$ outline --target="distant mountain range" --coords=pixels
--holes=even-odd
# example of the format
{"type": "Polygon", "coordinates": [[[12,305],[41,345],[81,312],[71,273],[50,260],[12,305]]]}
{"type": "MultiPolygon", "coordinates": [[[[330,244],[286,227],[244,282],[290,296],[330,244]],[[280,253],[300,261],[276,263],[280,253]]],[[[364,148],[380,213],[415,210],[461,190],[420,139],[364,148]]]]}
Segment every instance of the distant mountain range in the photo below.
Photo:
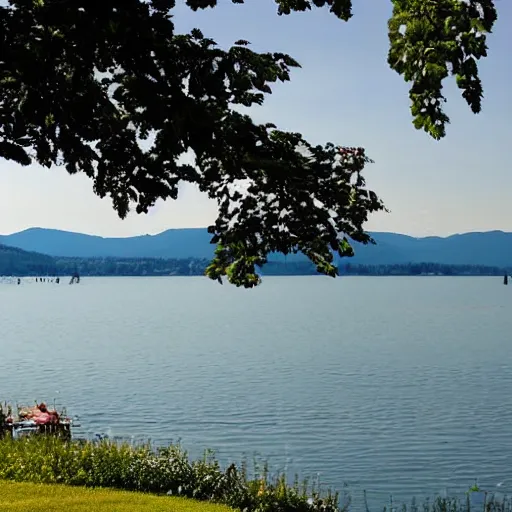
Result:
{"type": "MultiPolygon", "coordinates": [[[[128,258],[161,258],[174,259],[195,258],[200,259],[213,257],[214,246],[209,243],[211,237],[205,229],[171,229],[156,235],[148,235],[124,238],[107,238],[63,231],[39,228],[32,228],[27,230],[9,235],[0,236],[0,244],[46,255],[62,257],[96,258],[101,257],[128,258]]],[[[425,262],[456,265],[481,265],[507,268],[512,266],[512,234],[498,231],[459,234],[446,237],[432,237],[416,238],[401,234],[377,232],[371,234],[378,244],[365,246],[354,244],[356,257],[342,261],[365,265],[383,265],[425,262]]],[[[306,258],[301,254],[287,256],[286,262],[301,262],[306,258]]],[[[284,255],[272,255],[271,261],[285,261],[284,255]]]]}

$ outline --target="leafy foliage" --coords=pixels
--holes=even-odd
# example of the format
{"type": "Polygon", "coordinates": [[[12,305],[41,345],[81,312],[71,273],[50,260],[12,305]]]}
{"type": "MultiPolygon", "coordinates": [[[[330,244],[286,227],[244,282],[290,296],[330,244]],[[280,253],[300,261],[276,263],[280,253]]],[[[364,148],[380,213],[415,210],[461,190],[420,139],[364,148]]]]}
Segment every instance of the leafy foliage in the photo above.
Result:
{"type": "MultiPolygon", "coordinates": [[[[76,0],[9,0],[8,6],[0,8],[0,156],[27,165],[34,161],[48,167],[62,163],[69,173],[85,172],[93,181],[95,193],[102,197],[109,195],[118,214],[124,218],[133,204],[137,212],[146,212],[159,199],[177,198],[179,182],[194,183],[220,206],[218,219],[209,229],[218,251],[206,274],[215,280],[227,275],[231,283],[251,287],[259,283],[256,267],[264,264],[270,251],[305,253],[320,272],[334,276],[333,252],[345,257],[354,254],[349,241],[373,242],[363,228],[369,214],[385,208],[375,193],[367,190],[362,173],[369,160],[362,148],[341,148],[333,144],[312,145],[297,133],[284,132],[270,124],[258,125],[232,107],[261,105],[275,81],[289,81],[291,69],[300,65],[290,56],[280,53],[255,53],[243,39],[224,51],[197,29],[188,34],[175,34],[172,16],[175,0],[105,0],[99,3],[76,0]],[[193,155],[193,164],[183,162],[187,155],[193,155]]],[[[484,31],[490,31],[496,16],[492,0],[393,0],[394,12],[390,25],[390,66],[412,83],[411,98],[415,125],[437,138],[443,137],[448,119],[441,108],[441,82],[450,72],[456,75],[463,94],[475,113],[480,110],[482,93],[475,60],[486,54],[484,31]]],[[[324,6],[343,21],[351,18],[351,0],[276,0],[279,15],[324,6]]],[[[216,0],[186,0],[192,10],[216,6],[216,0]]]]}
{"type": "Polygon", "coordinates": [[[37,436],[20,440],[0,439],[0,480],[109,488],[172,495],[225,504],[233,508],[250,512],[339,512],[338,495],[327,493],[321,496],[318,489],[312,489],[305,484],[288,485],[283,475],[271,480],[266,472],[252,480],[248,478],[244,469],[232,464],[224,470],[211,454],[207,453],[203,459],[191,461],[185,451],[177,445],[155,451],[148,446],[133,447],[127,444],[80,442],[67,442],[55,437],[37,436]]]}
{"type": "MultiPolygon", "coordinates": [[[[15,441],[8,438],[0,439],[0,485],[1,499],[14,490],[1,481],[28,482],[39,484],[63,484],[75,486],[75,490],[61,486],[40,487],[34,495],[37,500],[35,507],[46,501],[45,496],[50,493],[62,505],[59,498],[65,494],[71,494],[88,499],[89,511],[102,498],[111,505],[104,508],[111,511],[113,500],[118,500],[116,495],[108,493],[108,489],[116,489],[168,495],[175,497],[195,498],[204,502],[224,504],[235,510],[250,512],[339,512],[352,510],[350,494],[345,490],[342,500],[335,494],[321,494],[318,490],[296,480],[291,486],[287,483],[284,475],[271,479],[265,467],[252,478],[248,478],[245,469],[232,465],[223,470],[209,453],[202,460],[191,461],[180,446],[172,446],[156,452],[144,446],[137,448],[105,442],[95,443],[63,442],[57,438],[34,437],[15,441]],[[97,488],[97,493],[84,495],[80,487],[97,488]]],[[[420,502],[414,499],[409,503],[391,502],[389,506],[370,508],[367,496],[364,492],[363,503],[365,510],[389,510],[437,512],[466,512],[471,510],[471,497],[469,492],[463,496],[443,498],[437,497],[420,502]]],[[[502,512],[512,510],[512,499],[508,496],[497,496],[486,492],[485,512],[502,512]]],[[[195,503],[174,500],[166,507],[176,510],[196,508],[195,503]]],[[[129,499],[133,503],[142,502],[152,498],[146,494],[132,494],[129,499]]],[[[200,504],[197,509],[203,510],[200,504]]]]}
{"type": "Polygon", "coordinates": [[[393,16],[389,22],[389,36],[391,44],[388,60],[390,66],[412,84],[410,91],[411,107],[415,127],[423,129],[437,139],[444,137],[445,127],[449,120],[442,107],[446,99],[442,94],[442,81],[450,75],[455,76],[457,85],[462,91],[462,95],[474,113],[480,113],[483,94],[482,84],[478,72],[477,59],[487,56],[486,33],[490,32],[497,18],[497,13],[493,0],[393,0],[393,16]]]}

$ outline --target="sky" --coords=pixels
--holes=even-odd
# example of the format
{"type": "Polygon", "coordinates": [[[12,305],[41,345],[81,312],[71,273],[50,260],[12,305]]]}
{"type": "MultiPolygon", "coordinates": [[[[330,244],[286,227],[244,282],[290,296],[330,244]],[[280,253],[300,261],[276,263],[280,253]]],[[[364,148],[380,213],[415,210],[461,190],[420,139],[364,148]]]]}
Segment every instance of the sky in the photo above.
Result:
{"type": "MultiPolygon", "coordinates": [[[[283,129],[301,132],[312,143],[333,142],[340,145],[363,146],[375,163],[366,169],[367,185],[381,196],[391,213],[376,213],[365,226],[369,231],[390,231],[419,236],[446,236],[454,233],[495,230],[512,231],[512,172],[507,151],[512,144],[512,100],[509,92],[512,81],[512,34],[507,34],[507,27],[512,27],[512,1],[497,0],[499,19],[489,42],[489,56],[479,64],[485,95],[482,113],[476,116],[470,111],[453,83],[446,84],[447,112],[451,119],[445,140],[435,141],[422,131],[415,130],[411,122],[407,85],[387,64],[387,20],[391,13],[391,2],[387,0],[354,0],[354,17],[346,24],[322,9],[279,17],[273,0],[246,0],[246,5],[234,5],[228,0],[220,0],[217,8],[194,13],[179,2],[175,15],[176,30],[185,32],[197,27],[224,48],[240,39],[249,40],[256,51],[285,51],[298,60],[303,68],[293,71],[291,82],[277,85],[265,104],[254,112],[256,122],[271,121],[283,129]]],[[[32,227],[43,227],[108,236],[127,236],[158,233],[170,228],[208,226],[216,217],[216,205],[191,186],[182,186],[177,201],[159,202],[148,215],[132,213],[123,221],[118,218],[108,198],[100,199],[93,194],[91,181],[84,176],[67,174],[63,168],[22,167],[7,161],[0,161],[0,234],[8,234],[32,227]]]]}

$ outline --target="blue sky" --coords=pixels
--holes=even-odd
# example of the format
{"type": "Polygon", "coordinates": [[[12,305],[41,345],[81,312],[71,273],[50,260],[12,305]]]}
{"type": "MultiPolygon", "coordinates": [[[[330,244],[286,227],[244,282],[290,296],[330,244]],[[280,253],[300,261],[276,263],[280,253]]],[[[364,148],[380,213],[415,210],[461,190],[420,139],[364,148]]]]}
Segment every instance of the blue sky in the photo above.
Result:
{"type": "MultiPolygon", "coordinates": [[[[348,23],[341,22],[322,9],[279,18],[273,0],[247,0],[246,5],[233,5],[227,0],[221,0],[218,8],[195,13],[182,6],[175,10],[175,22],[180,32],[198,27],[224,47],[241,38],[249,40],[255,50],[288,52],[304,66],[293,73],[291,82],[276,86],[264,106],[254,112],[257,121],[273,121],[281,128],[301,132],[311,141],[363,146],[376,163],[367,168],[367,183],[384,199],[391,213],[374,215],[366,227],[370,230],[399,232],[418,236],[499,229],[512,232],[512,172],[507,151],[512,144],[512,102],[509,91],[512,80],[512,35],[506,32],[512,25],[512,2],[498,0],[499,21],[489,40],[489,57],[480,64],[485,93],[483,111],[478,117],[471,113],[453,84],[446,85],[447,111],[452,121],[446,138],[439,143],[412,127],[410,115],[407,84],[387,66],[387,21],[391,12],[391,2],[384,0],[355,0],[355,17],[348,23]]],[[[182,187],[179,200],[159,203],[149,215],[130,214],[123,222],[117,218],[108,199],[101,200],[93,195],[91,182],[83,176],[69,176],[61,168],[45,169],[35,166],[23,168],[8,162],[0,161],[0,233],[10,233],[34,226],[63,229],[109,236],[125,236],[159,232],[172,227],[198,227],[208,225],[216,216],[216,205],[189,186],[182,187]]]]}

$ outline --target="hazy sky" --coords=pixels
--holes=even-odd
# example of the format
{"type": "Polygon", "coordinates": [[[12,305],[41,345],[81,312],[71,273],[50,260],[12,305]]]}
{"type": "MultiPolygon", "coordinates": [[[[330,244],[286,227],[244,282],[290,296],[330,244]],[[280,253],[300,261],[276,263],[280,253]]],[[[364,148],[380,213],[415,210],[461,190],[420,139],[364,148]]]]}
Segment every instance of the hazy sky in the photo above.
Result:
{"type": "MultiPolygon", "coordinates": [[[[499,21],[489,41],[490,53],[480,66],[486,96],[481,114],[476,116],[471,113],[453,84],[445,88],[449,99],[447,110],[452,120],[446,138],[439,143],[412,127],[406,85],[387,65],[387,23],[391,10],[390,0],[355,0],[355,17],[348,23],[340,22],[324,9],[279,18],[273,0],[247,0],[247,5],[233,5],[227,0],[220,0],[220,8],[195,13],[182,6],[176,9],[176,26],[183,31],[198,27],[224,47],[241,38],[249,40],[254,49],[291,53],[304,67],[293,72],[292,81],[276,87],[274,93],[256,113],[257,121],[272,120],[281,128],[301,132],[311,141],[364,146],[376,163],[367,168],[368,183],[385,201],[392,213],[375,215],[366,227],[371,230],[400,232],[418,236],[495,229],[512,231],[512,169],[508,162],[508,151],[512,145],[512,103],[510,93],[512,81],[512,33],[512,1],[498,0],[499,21]]],[[[34,226],[46,227],[111,236],[125,236],[159,232],[172,227],[198,227],[208,225],[216,216],[216,206],[191,187],[183,187],[178,201],[160,202],[149,215],[132,214],[122,222],[116,217],[108,198],[102,200],[93,195],[91,182],[83,176],[68,176],[62,168],[22,167],[0,160],[0,233],[10,233],[34,226]]]]}

